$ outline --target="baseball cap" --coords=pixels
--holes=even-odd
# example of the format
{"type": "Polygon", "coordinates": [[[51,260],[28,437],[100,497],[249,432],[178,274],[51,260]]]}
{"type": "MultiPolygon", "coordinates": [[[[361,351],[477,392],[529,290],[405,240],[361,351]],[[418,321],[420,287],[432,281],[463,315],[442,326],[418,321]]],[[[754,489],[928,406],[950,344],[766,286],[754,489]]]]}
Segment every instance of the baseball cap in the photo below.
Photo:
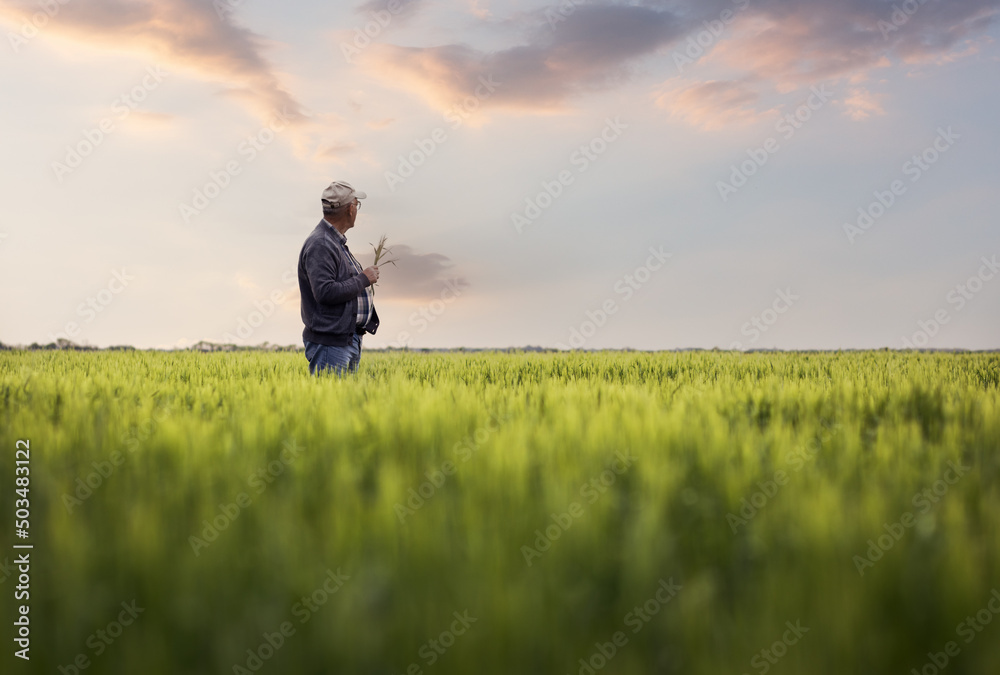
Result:
{"type": "Polygon", "coordinates": [[[341,181],[334,181],[323,191],[321,200],[325,210],[338,210],[351,203],[355,199],[365,199],[368,195],[364,192],[355,190],[349,183],[341,181]]]}

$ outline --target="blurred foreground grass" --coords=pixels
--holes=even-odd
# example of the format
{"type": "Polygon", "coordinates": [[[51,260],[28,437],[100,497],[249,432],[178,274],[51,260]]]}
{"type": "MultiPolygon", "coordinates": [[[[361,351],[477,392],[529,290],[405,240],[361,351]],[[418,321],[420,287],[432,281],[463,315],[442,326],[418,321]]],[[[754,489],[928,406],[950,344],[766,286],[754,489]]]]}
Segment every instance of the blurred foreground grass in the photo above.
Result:
{"type": "MultiPolygon", "coordinates": [[[[8,524],[14,516],[14,441],[31,439],[31,664],[14,659],[6,637],[5,672],[70,673],[492,673],[909,673],[948,651],[948,673],[1000,673],[1000,591],[1000,522],[1000,356],[980,354],[835,353],[365,354],[357,379],[309,378],[302,354],[0,352],[0,512],[8,524]],[[122,607],[133,602],[142,610],[134,620],[122,607]],[[80,654],[90,665],[76,671],[69,667],[80,654]]],[[[0,584],[8,633],[14,617],[16,570],[0,584]]]]}

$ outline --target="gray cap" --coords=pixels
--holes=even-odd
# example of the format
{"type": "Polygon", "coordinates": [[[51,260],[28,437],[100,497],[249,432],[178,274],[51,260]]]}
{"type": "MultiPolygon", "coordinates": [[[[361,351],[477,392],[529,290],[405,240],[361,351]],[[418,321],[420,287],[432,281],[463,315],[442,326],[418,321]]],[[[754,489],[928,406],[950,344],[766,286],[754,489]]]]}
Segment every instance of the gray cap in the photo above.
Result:
{"type": "Polygon", "coordinates": [[[334,181],[323,191],[321,200],[325,211],[337,211],[353,202],[354,199],[365,199],[368,195],[364,192],[355,190],[350,184],[343,181],[334,181]]]}

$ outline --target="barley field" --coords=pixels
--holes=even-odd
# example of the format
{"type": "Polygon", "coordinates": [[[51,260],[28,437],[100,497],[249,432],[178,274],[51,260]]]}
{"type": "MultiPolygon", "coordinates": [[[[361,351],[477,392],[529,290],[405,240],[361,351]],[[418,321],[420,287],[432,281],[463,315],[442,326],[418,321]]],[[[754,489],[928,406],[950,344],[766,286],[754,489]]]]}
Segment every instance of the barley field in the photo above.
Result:
{"type": "Polygon", "coordinates": [[[30,663],[17,660],[9,640],[3,661],[31,673],[273,674],[691,674],[1000,673],[1000,358],[998,354],[850,353],[365,353],[356,378],[309,378],[302,353],[93,352],[0,351],[0,434],[3,446],[0,507],[7,524],[15,516],[17,466],[28,466],[29,538],[17,539],[8,524],[1,587],[8,628],[22,603],[30,604],[30,663]],[[12,601],[19,578],[12,544],[30,543],[30,600],[12,601]],[[30,447],[30,464],[16,466],[15,447],[30,447]]]}

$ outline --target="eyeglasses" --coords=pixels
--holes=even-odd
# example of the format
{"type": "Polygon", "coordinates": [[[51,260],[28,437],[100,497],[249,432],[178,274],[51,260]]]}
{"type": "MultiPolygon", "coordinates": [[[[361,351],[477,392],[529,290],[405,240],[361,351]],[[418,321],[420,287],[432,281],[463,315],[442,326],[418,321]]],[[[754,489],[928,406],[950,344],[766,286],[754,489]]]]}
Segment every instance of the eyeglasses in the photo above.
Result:
{"type": "Polygon", "coordinates": [[[361,208],[362,204],[359,200],[355,200],[354,205],[355,203],[356,208],[359,209],[361,208]]]}

